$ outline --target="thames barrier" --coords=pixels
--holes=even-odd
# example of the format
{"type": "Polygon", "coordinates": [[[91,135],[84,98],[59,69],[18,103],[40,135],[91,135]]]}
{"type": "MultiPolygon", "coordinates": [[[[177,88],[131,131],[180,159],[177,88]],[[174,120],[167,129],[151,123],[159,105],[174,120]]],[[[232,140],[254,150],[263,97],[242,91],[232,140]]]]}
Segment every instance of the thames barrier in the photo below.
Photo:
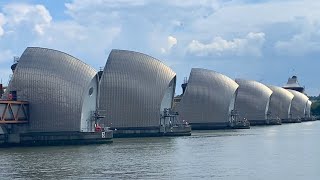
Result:
{"type": "Polygon", "coordinates": [[[0,115],[0,146],[56,145],[110,143],[114,138],[123,137],[178,136],[191,136],[191,130],[247,129],[255,125],[280,125],[284,123],[296,123],[315,120],[310,111],[312,103],[304,93],[304,89],[298,84],[296,75],[290,78],[284,87],[263,84],[254,80],[238,79],[234,80],[220,73],[211,70],[199,68],[193,68],[188,79],[182,84],[183,91],[181,95],[176,95],[176,87],[177,75],[172,69],[156,58],[137,52],[125,50],[112,50],[103,69],[98,71],[82,61],[66,53],[51,49],[36,47],[28,47],[19,58],[15,58],[14,63],[11,67],[13,75],[7,87],[1,86],[0,115]]]}

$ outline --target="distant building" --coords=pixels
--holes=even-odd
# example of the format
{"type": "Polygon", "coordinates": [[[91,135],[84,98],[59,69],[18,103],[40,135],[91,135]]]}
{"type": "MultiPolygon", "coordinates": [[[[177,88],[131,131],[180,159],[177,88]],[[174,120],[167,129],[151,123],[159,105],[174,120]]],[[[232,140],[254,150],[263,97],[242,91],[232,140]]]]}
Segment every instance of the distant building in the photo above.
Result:
{"type": "Polygon", "coordinates": [[[272,122],[274,121],[269,116],[269,108],[270,98],[272,94],[272,90],[266,86],[261,83],[254,81],[247,80],[241,79],[237,79],[235,80],[239,85],[238,94],[236,100],[236,104],[235,108],[238,110],[240,118],[249,120],[251,125],[275,124],[276,124],[280,123],[277,121],[272,122]]]}
{"type": "Polygon", "coordinates": [[[292,93],[285,89],[280,87],[274,86],[268,86],[273,92],[270,99],[269,108],[268,110],[271,118],[279,118],[283,121],[281,122],[293,122],[292,118],[291,120],[290,110],[292,101],[294,97],[294,96],[292,93]]]}
{"type": "Polygon", "coordinates": [[[304,93],[305,88],[303,87],[299,84],[297,76],[291,76],[293,77],[289,78],[287,84],[282,87],[285,89],[289,89],[294,90],[299,92],[304,93]]]}
{"type": "Polygon", "coordinates": [[[181,119],[186,121],[191,124],[193,129],[213,129],[233,127],[233,122],[235,123],[236,119],[234,111],[236,111],[234,106],[237,93],[238,85],[235,81],[226,76],[216,72],[210,70],[197,68],[193,68],[190,74],[188,83],[183,94],[180,102],[176,108],[179,114],[181,119]]]}

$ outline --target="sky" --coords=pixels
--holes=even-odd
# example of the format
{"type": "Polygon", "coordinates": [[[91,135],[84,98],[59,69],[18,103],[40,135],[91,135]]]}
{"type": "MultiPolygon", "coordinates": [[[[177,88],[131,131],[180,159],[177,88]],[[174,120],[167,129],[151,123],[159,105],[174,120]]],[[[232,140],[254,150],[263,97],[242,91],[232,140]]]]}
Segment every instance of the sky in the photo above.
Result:
{"type": "Polygon", "coordinates": [[[0,80],[7,85],[11,72],[10,68],[14,56],[20,56],[27,47],[45,47],[62,51],[74,56],[97,69],[104,66],[109,54],[112,49],[123,49],[141,52],[152,56],[160,60],[173,69],[177,74],[177,94],[181,93],[180,86],[184,78],[189,76],[191,68],[205,68],[221,73],[233,79],[240,78],[255,80],[268,85],[284,86],[290,76],[297,75],[301,85],[305,86],[307,95],[320,95],[320,80],[318,71],[320,67],[320,1],[307,0],[151,0],[20,0],[0,0],[0,80]]]}

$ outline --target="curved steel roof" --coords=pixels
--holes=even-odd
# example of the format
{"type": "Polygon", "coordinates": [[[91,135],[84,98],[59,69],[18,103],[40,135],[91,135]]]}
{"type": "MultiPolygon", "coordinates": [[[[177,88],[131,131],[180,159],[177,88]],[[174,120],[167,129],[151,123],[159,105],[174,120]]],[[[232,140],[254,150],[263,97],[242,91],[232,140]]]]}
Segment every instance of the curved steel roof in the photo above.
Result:
{"type": "Polygon", "coordinates": [[[306,113],[305,111],[306,117],[311,117],[311,109],[312,103],[309,99],[306,106],[306,113]]]}
{"type": "Polygon", "coordinates": [[[275,118],[277,117],[281,119],[286,119],[290,118],[290,109],[292,100],[294,97],[294,95],[292,93],[285,89],[280,87],[274,86],[269,85],[268,87],[274,92],[272,93],[269,105],[269,112],[270,112],[272,117],[275,118]]]}
{"type": "Polygon", "coordinates": [[[87,92],[89,84],[97,72],[92,68],[78,59],[65,53],[55,50],[45,48],[33,47],[28,47],[21,56],[18,64],[13,76],[12,80],[9,85],[8,91],[17,91],[18,97],[21,100],[29,101],[30,105],[30,116],[29,131],[80,131],[80,127],[81,111],[83,103],[83,97],[87,92]]]}
{"type": "Polygon", "coordinates": [[[297,118],[301,118],[305,117],[306,108],[307,104],[309,98],[304,94],[294,90],[287,90],[289,91],[294,95],[294,99],[293,97],[290,113],[291,111],[291,117],[295,119],[297,118]]]}
{"type": "Polygon", "coordinates": [[[231,112],[234,108],[234,104],[235,96],[238,85],[235,81],[226,76],[211,70],[197,68],[193,68],[191,71],[187,87],[177,108],[178,111],[181,118],[191,123],[206,123],[227,122],[229,121],[231,112]]]}
{"type": "Polygon", "coordinates": [[[159,127],[160,119],[161,104],[169,86],[172,86],[172,96],[170,99],[170,106],[171,108],[174,91],[176,79],[176,73],[158,60],[150,56],[137,52],[122,50],[112,50],[108,58],[100,83],[100,109],[106,110],[106,117],[104,120],[105,125],[115,128],[134,128],[155,127],[159,127]]]}
{"type": "Polygon", "coordinates": [[[236,100],[236,109],[238,110],[240,118],[245,118],[249,120],[266,120],[267,118],[267,114],[271,95],[273,91],[266,86],[261,83],[254,81],[247,80],[241,79],[236,79],[235,81],[239,84],[238,93],[236,100]]]}

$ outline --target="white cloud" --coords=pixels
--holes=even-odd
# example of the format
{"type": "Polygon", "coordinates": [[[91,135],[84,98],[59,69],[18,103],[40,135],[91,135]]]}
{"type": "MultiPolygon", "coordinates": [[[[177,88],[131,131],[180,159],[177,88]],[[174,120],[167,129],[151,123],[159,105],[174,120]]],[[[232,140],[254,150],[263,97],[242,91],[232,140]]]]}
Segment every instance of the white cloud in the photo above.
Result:
{"type": "Polygon", "coordinates": [[[3,14],[1,12],[0,15],[0,38],[4,33],[4,31],[2,26],[5,24],[5,18],[3,14]]]}
{"type": "Polygon", "coordinates": [[[176,45],[177,45],[178,42],[176,38],[172,36],[168,36],[167,38],[167,42],[166,47],[163,47],[159,50],[161,50],[161,53],[166,53],[170,52],[171,49],[176,45]]]}
{"type": "Polygon", "coordinates": [[[289,55],[301,56],[305,55],[309,53],[320,53],[320,22],[318,21],[312,21],[305,19],[303,19],[303,23],[300,24],[302,28],[301,32],[296,34],[291,37],[291,39],[287,40],[278,41],[275,45],[275,50],[280,54],[285,55],[289,55]]]}
{"type": "MultiPolygon", "coordinates": [[[[51,48],[67,52],[76,56],[82,59],[84,58],[93,61],[93,63],[103,61],[106,56],[105,50],[109,48],[113,41],[121,32],[121,26],[112,26],[108,24],[101,23],[95,25],[91,25],[79,22],[75,19],[54,21],[46,7],[42,5],[22,4],[6,4],[2,10],[6,23],[4,26],[6,32],[3,36],[3,40],[0,44],[0,48],[7,47],[19,52],[22,52],[27,46],[37,46],[51,48]],[[8,43],[3,43],[5,40],[8,43]]],[[[0,24],[2,21],[0,15],[0,24]]]]}
{"type": "Polygon", "coordinates": [[[168,36],[167,41],[168,45],[168,49],[170,49],[175,45],[177,44],[177,39],[176,38],[172,36],[168,36]]]}
{"type": "Polygon", "coordinates": [[[73,0],[72,2],[68,3],[65,4],[66,8],[67,8],[66,12],[74,19],[79,22],[84,23],[90,23],[90,24],[103,22],[104,23],[112,24],[119,23],[116,21],[120,21],[119,16],[120,16],[119,12],[122,8],[123,9],[124,13],[127,9],[139,7],[145,5],[147,2],[144,0],[119,0],[115,1],[105,0],[99,0],[95,1],[89,0],[73,0]]]}
{"type": "MultiPolygon", "coordinates": [[[[181,63],[175,68],[177,72],[184,71],[187,76],[188,72],[185,67],[208,67],[219,68],[219,62],[222,68],[228,68],[224,62],[216,61],[198,61],[189,64],[190,55],[227,56],[234,61],[245,62],[249,59],[257,63],[255,68],[246,67],[244,71],[252,70],[252,75],[264,69],[257,68],[261,63],[254,60],[257,56],[264,55],[266,59],[273,58],[276,51],[285,55],[296,54],[304,55],[306,53],[319,52],[319,25],[307,26],[296,22],[297,17],[301,17],[313,23],[320,18],[320,1],[308,0],[290,0],[280,1],[272,0],[255,2],[243,0],[134,0],[68,0],[64,10],[53,9],[60,19],[52,19],[49,10],[56,7],[49,3],[47,8],[42,5],[9,3],[0,7],[0,52],[2,49],[2,67],[8,65],[7,59],[11,60],[13,56],[9,53],[4,53],[4,48],[20,55],[27,46],[39,46],[57,49],[71,54],[96,67],[103,65],[111,48],[119,48],[140,51],[162,59],[168,60],[168,64],[181,63]],[[267,41],[263,34],[268,35],[267,41]],[[248,33],[249,32],[264,32],[262,33],[248,33]],[[172,38],[167,37],[173,34],[172,38]]],[[[276,61],[284,63],[278,66],[288,70],[288,61],[276,61]]],[[[317,64],[316,57],[310,57],[313,61],[317,64]]],[[[262,61],[267,64],[273,61],[262,61]]],[[[238,66],[233,69],[229,69],[232,73],[238,66]]]]}
{"type": "Polygon", "coordinates": [[[160,53],[168,55],[171,48],[175,46],[177,42],[172,41],[173,39],[168,40],[168,35],[172,34],[176,34],[176,31],[181,31],[185,28],[185,24],[188,26],[197,18],[208,15],[220,5],[220,0],[201,0],[197,1],[167,0],[154,0],[150,1],[144,0],[125,0],[121,1],[103,0],[92,1],[90,0],[75,0],[65,4],[67,9],[66,11],[76,22],[90,26],[121,26],[123,30],[117,42],[127,42],[124,48],[131,48],[135,50],[143,49],[145,53],[160,53]],[[139,42],[139,46],[135,45],[138,40],[139,42]],[[169,8],[173,11],[168,12],[169,8]]]}
{"type": "Polygon", "coordinates": [[[102,7],[109,8],[130,7],[134,7],[143,6],[151,4],[158,4],[167,5],[175,7],[185,8],[201,6],[205,6],[207,7],[214,8],[218,7],[221,2],[218,0],[196,0],[198,1],[190,0],[151,0],[153,1],[145,0],[99,0],[95,1],[89,0],[74,0],[70,3],[66,3],[66,7],[70,10],[73,11],[77,11],[81,10],[88,9],[91,7],[95,7],[95,9],[102,9],[102,7]]]}
{"type": "Polygon", "coordinates": [[[73,0],[71,3],[67,3],[65,4],[68,9],[69,10],[74,12],[83,10],[87,10],[91,8],[100,9],[102,9],[102,7],[113,8],[117,8],[125,6],[129,7],[130,6],[141,6],[145,5],[148,1],[144,0],[118,0],[114,1],[106,0],[99,0],[95,1],[91,0],[73,0]]]}
{"type": "Polygon", "coordinates": [[[0,50],[0,64],[7,62],[9,62],[13,59],[14,53],[13,55],[12,51],[7,49],[8,50],[0,50]]]}
{"type": "Polygon", "coordinates": [[[9,83],[10,75],[12,74],[12,70],[10,69],[10,65],[8,68],[2,67],[0,67],[1,76],[0,77],[0,83],[1,83],[5,86],[7,86],[9,83]]]}
{"type": "Polygon", "coordinates": [[[188,46],[188,52],[191,54],[199,56],[222,56],[226,55],[247,56],[261,56],[262,54],[261,49],[265,41],[265,34],[261,32],[259,33],[254,33],[250,32],[245,38],[237,38],[230,41],[224,39],[220,37],[215,37],[212,42],[206,44],[200,42],[196,40],[193,40],[188,46]]]}
{"type": "Polygon", "coordinates": [[[54,22],[45,34],[45,36],[40,37],[35,40],[32,45],[35,46],[43,46],[52,48],[68,52],[75,55],[75,56],[79,55],[83,57],[90,57],[90,62],[103,62],[105,57],[105,49],[111,46],[112,43],[115,38],[120,35],[121,31],[121,27],[113,27],[103,26],[99,27],[93,26],[84,26],[77,23],[73,21],[65,21],[63,22],[54,22]]]}
{"type": "Polygon", "coordinates": [[[9,49],[0,49],[0,83],[4,83],[2,84],[7,85],[9,81],[9,78],[12,73],[11,69],[10,67],[13,62],[14,53],[9,49]]]}
{"type": "Polygon", "coordinates": [[[8,27],[14,29],[18,26],[21,25],[29,25],[34,29],[32,30],[40,35],[44,34],[44,29],[49,26],[52,20],[52,18],[48,10],[42,5],[17,4],[10,4],[5,6],[4,5],[3,11],[7,20],[8,27]]]}
{"type": "Polygon", "coordinates": [[[256,31],[263,31],[263,29],[269,25],[273,25],[277,23],[291,22],[297,17],[306,17],[312,19],[318,19],[320,15],[320,1],[309,0],[305,0],[279,1],[268,1],[260,3],[241,3],[241,0],[236,2],[227,3],[222,6],[216,11],[205,18],[201,18],[197,19],[192,22],[192,27],[195,33],[202,34],[206,34],[213,33],[217,34],[242,33],[256,31]]]}
{"type": "Polygon", "coordinates": [[[209,7],[215,9],[216,9],[220,6],[221,2],[219,2],[219,0],[187,0],[166,0],[165,2],[169,5],[175,6],[178,7],[185,7],[183,8],[190,7],[202,6],[209,7]]]}
{"type": "Polygon", "coordinates": [[[188,0],[149,0],[98,0],[94,1],[90,0],[73,0],[69,3],[64,4],[67,8],[66,12],[79,22],[93,24],[106,23],[111,24],[124,23],[128,23],[126,20],[140,21],[142,23],[147,23],[143,20],[147,19],[149,24],[151,25],[159,24],[166,25],[168,24],[160,19],[165,19],[174,22],[170,25],[175,25],[183,23],[190,18],[194,19],[200,16],[208,15],[208,12],[211,12],[219,7],[221,3],[217,0],[200,0],[196,1],[188,0]],[[168,13],[168,8],[173,10],[168,13]]]}

